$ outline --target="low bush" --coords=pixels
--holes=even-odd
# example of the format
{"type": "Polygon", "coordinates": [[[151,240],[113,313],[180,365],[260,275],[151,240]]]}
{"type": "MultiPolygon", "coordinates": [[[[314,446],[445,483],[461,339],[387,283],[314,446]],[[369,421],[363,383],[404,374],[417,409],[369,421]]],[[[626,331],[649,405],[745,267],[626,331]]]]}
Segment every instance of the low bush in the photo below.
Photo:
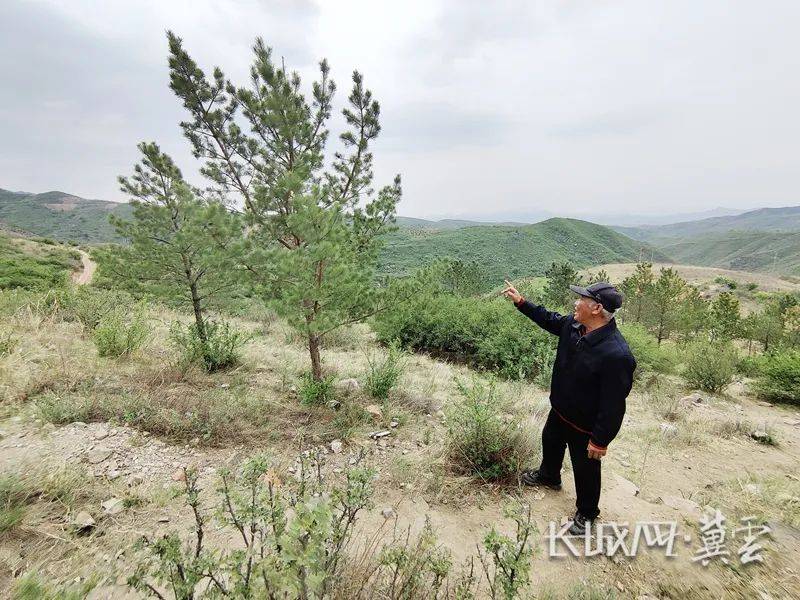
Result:
{"type": "Polygon", "coordinates": [[[518,312],[507,300],[466,297],[424,292],[375,317],[374,326],[379,340],[388,343],[397,340],[403,347],[465,362],[474,367],[494,372],[505,378],[532,380],[548,386],[557,338],[545,332],[518,312]]]}
{"type": "Polygon", "coordinates": [[[0,331],[0,359],[10,354],[15,350],[20,340],[9,332],[4,332],[0,331]]]}
{"type": "Polygon", "coordinates": [[[128,294],[122,291],[97,289],[87,286],[82,286],[75,288],[68,288],[53,293],[49,301],[52,313],[64,321],[80,323],[89,330],[94,330],[104,319],[135,305],[134,299],[128,294]]]}
{"type": "Polygon", "coordinates": [[[324,405],[335,400],[335,377],[330,375],[319,380],[315,380],[311,373],[305,373],[301,378],[298,393],[303,404],[310,405],[324,405]]]}
{"type": "Polygon", "coordinates": [[[202,367],[208,372],[214,372],[232,368],[241,362],[240,349],[250,338],[246,334],[232,329],[227,322],[209,321],[205,322],[206,341],[202,340],[198,332],[196,323],[192,323],[186,326],[177,321],[173,323],[170,329],[170,342],[179,353],[183,362],[189,364],[196,364],[202,367]]]}
{"type": "Polygon", "coordinates": [[[475,378],[469,386],[458,380],[457,385],[463,397],[461,401],[454,403],[446,414],[447,434],[446,446],[449,459],[455,471],[477,477],[485,481],[517,480],[526,463],[534,459],[533,438],[517,419],[509,418],[503,412],[503,404],[494,382],[484,383],[475,378]]]}
{"type": "Polygon", "coordinates": [[[119,357],[128,356],[143,346],[150,334],[151,330],[145,319],[144,310],[140,307],[129,318],[120,311],[115,311],[101,320],[93,332],[93,340],[98,351],[100,357],[119,357]]]}
{"type": "Polygon", "coordinates": [[[387,399],[391,390],[396,386],[403,372],[404,366],[404,354],[397,344],[393,343],[389,347],[385,357],[381,360],[374,357],[368,357],[368,369],[365,380],[365,388],[367,392],[371,397],[379,399],[387,399]]]}
{"type": "Polygon", "coordinates": [[[760,367],[754,387],[757,394],[761,397],[768,400],[793,404],[800,404],[800,352],[793,350],[785,350],[771,354],[765,355],[760,361],[760,367]]]}
{"type": "Polygon", "coordinates": [[[205,545],[204,533],[209,529],[211,517],[200,508],[200,491],[195,470],[185,471],[184,491],[186,503],[193,515],[194,537],[185,543],[176,532],[156,539],[143,538],[140,543],[141,559],[135,571],[128,579],[128,585],[143,594],[159,588],[169,590],[177,598],[192,598],[198,586],[205,587],[214,597],[329,598],[342,575],[347,559],[345,552],[360,512],[371,504],[373,473],[368,469],[357,466],[348,472],[344,486],[326,489],[320,478],[314,477],[309,458],[303,459],[299,482],[282,482],[277,472],[266,458],[258,457],[246,462],[236,474],[222,471],[219,490],[221,511],[218,521],[242,542],[242,547],[218,551],[205,545]]]}
{"type": "Polygon", "coordinates": [[[652,373],[669,374],[675,371],[677,356],[673,349],[666,344],[659,345],[657,339],[642,324],[624,324],[619,327],[637,362],[637,367],[634,373],[635,380],[641,380],[643,376],[652,373]]]}
{"type": "Polygon", "coordinates": [[[684,378],[691,387],[714,393],[721,391],[732,382],[738,361],[738,357],[735,347],[729,342],[696,342],[685,346],[685,365],[683,373],[684,378]]]}

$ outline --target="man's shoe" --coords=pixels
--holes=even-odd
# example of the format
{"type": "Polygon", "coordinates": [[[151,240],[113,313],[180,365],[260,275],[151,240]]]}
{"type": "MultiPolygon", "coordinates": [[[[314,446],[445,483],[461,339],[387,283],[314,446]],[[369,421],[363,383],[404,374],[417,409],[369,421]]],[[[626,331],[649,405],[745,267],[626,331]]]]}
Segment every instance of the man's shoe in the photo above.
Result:
{"type": "Polygon", "coordinates": [[[561,490],[562,486],[560,482],[556,482],[546,478],[542,477],[539,469],[524,471],[520,478],[525,485],[532,486],[542,486],[556,491],[561,490]]]}
{"type": "Polygon", "coordinates": [[[584,536],[588,527],[590,529],[595,519],[589,519],[578,511],[577,510],[573,518],[573,522],[568,531],[569,535],[580,536],[584,536]]]}

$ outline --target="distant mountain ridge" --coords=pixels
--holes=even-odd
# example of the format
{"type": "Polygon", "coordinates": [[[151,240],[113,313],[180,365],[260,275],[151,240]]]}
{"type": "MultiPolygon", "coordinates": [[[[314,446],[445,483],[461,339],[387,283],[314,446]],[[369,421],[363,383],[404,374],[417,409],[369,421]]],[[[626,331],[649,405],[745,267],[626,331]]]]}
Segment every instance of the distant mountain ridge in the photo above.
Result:
{"type": "Polygon", "coordinates": [[[613,229],[630,237],[646,241],[653,241],[660,238],[693,236],[703,234],[718,233],[728,231],[760,231],[783,232],[800,230],[800,205],[774,208],[764,208],[748,211],[737,215],[713,217],[703,219],[662,225],[633,227],[612,226],[613,229]]]}
{"type": "Polygon", "coordinates": [[[665,254],[645,243],[635,241],[605,226],[575,219],[552,218],[536,224],[512,226],[484,225],[438,230],[402,228],[390,234],[380,257],[379,268],[382,273],[395,275],[406,274],[438,258],[450,257],[467,262],[476,261],[485,274],[501,284],[504,277],[515,277],[541,275],[552,262],[569,261],[579,269],[605,263],[637,261],[642,256],[658,261],[672,262],[665,254]]]}
{"type": "Polygon", "coordinates": [[[72,241],[86,243],[96,243],[120,241],[108,219],[109,214],[126,217],[133,213],[129,204],[87,199],[59,191],[52,191],[39,194],[16,192],[0,189],[0,224],[8,229],[37,236],[48,237],[61,241],[72,241]]]}

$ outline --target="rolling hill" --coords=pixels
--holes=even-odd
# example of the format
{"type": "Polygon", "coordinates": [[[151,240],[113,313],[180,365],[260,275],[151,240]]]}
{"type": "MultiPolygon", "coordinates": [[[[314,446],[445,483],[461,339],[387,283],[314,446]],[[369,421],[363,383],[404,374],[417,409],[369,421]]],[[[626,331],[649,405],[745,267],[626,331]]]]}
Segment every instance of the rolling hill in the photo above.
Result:
{"type": "Polygon", "coordinates": [[[702,235],[715,234],[733,231],[751,231],[784,232],[800,230],[800,206],[775,208],[763,208],[742,213],[737,215],[714,217],[704,219],[654,226],[628,227],[611,227],[616,231],[635,239],[651,242],[659,245],[665,243],[664,238],[684,238],[702,235]]]}
{"type": "Polygon", "coordinates": [[[476,226],[450,230],[400,229],[389,236],[380,258],[379,268],[382,273],[394,275],[405,274],[437,258],[453,257],[467,262],[476,260],[487,276],[500,281],[505,277],[541,275],[553,261],[569,261],[580,268],[611,262],[628,262],[637,260],[643,247],[645,256],[658,261],[671,261],[666,255],[644,243],[635,241],[604,226],[573,219],[553,218],[536,224],[520,226],[476,226]]]}
{"type": "Polygon", "coordinates": [[[127,204],[98,200],[90,200],[62,192],[54,191],[38,194],[15,192],[0,189],[0,224],[7,229],[24,233],[51,238],[56,240],[92,243],[119,241],[108,219],[109,213],[125,217],[131,214],[131,207],[127,204]]]}

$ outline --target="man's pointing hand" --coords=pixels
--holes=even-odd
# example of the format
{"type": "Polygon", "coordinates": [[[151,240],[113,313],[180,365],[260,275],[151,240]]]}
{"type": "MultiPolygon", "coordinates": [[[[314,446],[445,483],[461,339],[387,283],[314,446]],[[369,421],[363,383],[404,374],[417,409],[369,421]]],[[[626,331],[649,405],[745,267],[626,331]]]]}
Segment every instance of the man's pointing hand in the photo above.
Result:
{"type": "Polygon", "coordinates": [[[505,280],[506,287],[502,293],[516,304],[523,300],[523,297],[513,285],[507,280],[505,280]]]}

